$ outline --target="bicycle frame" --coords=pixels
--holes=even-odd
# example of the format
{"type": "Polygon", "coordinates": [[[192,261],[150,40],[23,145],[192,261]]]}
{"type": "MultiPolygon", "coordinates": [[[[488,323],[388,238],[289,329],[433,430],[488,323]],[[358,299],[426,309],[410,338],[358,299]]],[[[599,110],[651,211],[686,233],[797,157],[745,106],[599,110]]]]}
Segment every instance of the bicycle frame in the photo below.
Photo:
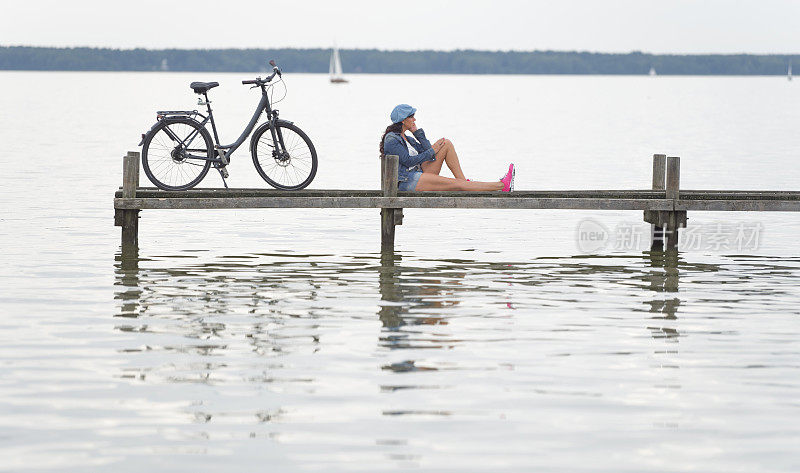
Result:
{"type": "MultiPolygon", "coordinates": [[[[206,93],[203,94],[207,108],[208,115],[201,123],[201,127],[206,127],[207,123],[210,122],[217,150],[224,150],[225,156],[229,162],[230,157],[244,142],[254,129],[262,112],[266,112],[274,142],[279,143],[280,149],[280,153],[284,151],[282,137],[276,136],[274,122],[277,120],[278,112],[272,109],[266,87],[262,85],[262,97],[249,122],[235,142],[227,145],[221,145],[216,127],[212,109],[206,93]]],[[[215,157],[214,162],[221,162],[221,159],[215,157]]]]}

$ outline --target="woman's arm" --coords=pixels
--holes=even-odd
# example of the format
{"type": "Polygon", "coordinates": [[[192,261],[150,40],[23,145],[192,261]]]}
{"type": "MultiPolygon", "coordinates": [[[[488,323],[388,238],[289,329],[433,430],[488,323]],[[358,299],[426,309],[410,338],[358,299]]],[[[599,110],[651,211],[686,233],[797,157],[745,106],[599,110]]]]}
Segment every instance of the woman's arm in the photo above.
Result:
{"type": "Polygon", "coordinates": [[[420,164],[423,162],[435,160],[435,153],[428,143],[429,148],[415,156],[409,156],[408,149],[406,143],[403,138],[395,134],[387,134],[384,143],[384,154],[389,155],[398,155],[400,166],[411,167],[420,164]]]}
{"type": "Polygon", "coordinates": [[[434,149],[426,137],[423,129],[413,128],[412,133],[416,140],[410,139],[409,143],[417,150],[419,154],[418,156],[422,156],[422,162],[429,161],[435,161],[438,150],[434,149]]]}
{"type": "Polygon", "coordinates": [[[415,127],[412,131],[415,137],[423,147],[423,149],[434,148],[434,155],[439,152],[440,148],[445,144],[446,140],[445,138],[441,138],[431,145],[429,141],[426,137],[424,133],[423,129],[417,129],[415,124],[415,127]]]}
{"type": "Polygon", "coordinates": [[[411,132],[417,140],[426,150],[432,148],[431,144],[426,137],[423,128],[419,128],[411,132]]]}
{"type": "Polygon", "coordinates": [[[441,138],[431,145],[429,141],[426,137],[423,130],[415,128],[412,132],[424,149],[433,148],[434,150],[434,155],[439,152],[440,148],[445,144],[446,140],[445,138],[441,138]]]}

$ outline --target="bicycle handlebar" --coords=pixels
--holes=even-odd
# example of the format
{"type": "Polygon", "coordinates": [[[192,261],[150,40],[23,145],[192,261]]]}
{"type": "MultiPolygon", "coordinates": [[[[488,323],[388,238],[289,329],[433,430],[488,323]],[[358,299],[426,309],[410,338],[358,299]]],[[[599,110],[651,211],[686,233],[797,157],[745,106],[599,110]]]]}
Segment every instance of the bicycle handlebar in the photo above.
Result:
{"type": "Polygon", "coordinates": [[[276,74],[280,77],[282,75],[280,70],[276,64],[274,60],[270,60],[269,63],[273,68],[273,73],[267,77],[263,79],[259,77],[254,80],[246,80],[242,81],[242,85],[264,85],[272,80],[276,74]]]}
{"type": "Polygon", "coordinates": [[[276,73],[280,78],[282,74],[280,69],[276,64],[275,60],[270,60],[269,63],[273,68],[273,77],[276,73]]]}

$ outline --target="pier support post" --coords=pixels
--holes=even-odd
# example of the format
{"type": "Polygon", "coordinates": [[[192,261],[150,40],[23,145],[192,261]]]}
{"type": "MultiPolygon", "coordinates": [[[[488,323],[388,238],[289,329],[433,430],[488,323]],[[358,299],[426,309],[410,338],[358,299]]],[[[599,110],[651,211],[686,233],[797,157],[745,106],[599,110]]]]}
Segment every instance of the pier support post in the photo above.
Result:
{"type": "MultiPolygon", "coordinates": [[[[402,209],[388,208],[381,208],[381,251],[394,250],[395,230],[396,225],[402,224],[402,209]]],[[[381,161],[381,187],[384,197],[396,197],[398,190],[398,167],[399,157],[395,155],[385,155],[381,161]]]]}
{"type": "Polygon", "coordinates": [[[666,198],[673,200],[673,211],[668,213],[664,226],[666,235],[666,249],[677,249],[678,245],[679,228],[686,226],[686,211],[674,211],[674,203],[679,199],[680,179],[680,157],[668,157],[666,171],[666,198]]]}
{"type": "MultiPolygon", "coordinates": [[[[644,221],[651,223],[651,251],[659,251],[663,250],[664,242],[664,233],[662,225],[661,227],[662,220],[659,216],[660,211],[644,210],[644,221]]],[[[666,155],[662,154],[653,154],[652,190],[665,190],[666,166],[666,155]]]]}
{"type": "Polygon", "coordinates": [[[668,157],[662,154],[654,154],[653,159],[653,173],[652,190],[664,190],[666,198],[673,201],[673,210],[644,210],[644,220],[651,224],[651,251],[661,251],[665,249],[676,249],[678,244],[679,228],[685,227],[687,219],[686,211],[674,211],[674,202],[679,199],[680,179],[680,157],[668,157]]]}
{"type": "MultiPolygon", "coordinates": [[[[122,227],[121,243],[123,248],[130,247],[138,247],[138,222],[140,209],[115,209],[115,225],[122,227]]],[[[136,194],[136,189],[139,184],[139,172],[140,152],[128,152],[123,158],[123,175],[122,198],[134,198],[136,194]]]]}

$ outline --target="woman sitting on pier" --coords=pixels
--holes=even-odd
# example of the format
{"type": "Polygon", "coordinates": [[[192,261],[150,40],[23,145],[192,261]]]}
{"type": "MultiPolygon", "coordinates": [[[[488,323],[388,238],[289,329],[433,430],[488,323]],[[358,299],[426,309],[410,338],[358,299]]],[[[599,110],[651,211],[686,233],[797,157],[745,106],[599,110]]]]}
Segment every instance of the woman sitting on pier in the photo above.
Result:
{"type": "Polygon", "coordinates": [[[450,140],[442,138],[431,145],[421,128],[417,128],[414,116],[416,109],[408,104],[396,105],[390,116],[393,125],[388,126],[380,142],[380,155],[395,155],[399,156],[398,191],[445,191],[449,190],[464,191],[500,191],[509,192],[513,190],[514,172],[514,164],[510,164],[508,171],[500,181],[490,182],[471,181],[466,179],[460,165],[454,146],[450,140]],[[439,175],[445,162],[455,178],[449,178],[439,175]],[[406,135],[406,131],[410,131],[414,137],[406,135]]]}

